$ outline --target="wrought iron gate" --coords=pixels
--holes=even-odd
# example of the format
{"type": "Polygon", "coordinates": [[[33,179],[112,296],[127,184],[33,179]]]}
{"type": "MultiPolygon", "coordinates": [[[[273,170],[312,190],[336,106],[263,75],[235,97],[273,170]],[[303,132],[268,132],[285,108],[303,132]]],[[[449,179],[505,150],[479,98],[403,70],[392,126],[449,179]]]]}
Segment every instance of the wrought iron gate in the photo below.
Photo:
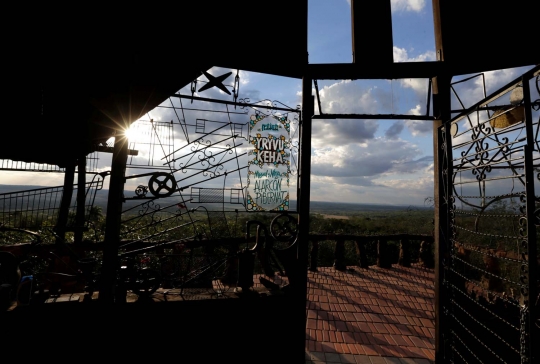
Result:
{"type": "Polygon", "coordinates": [[[441,222],[441,267],[442,283],[440,300],[442,351],[445,362],[464,363],[531,363],[538,359],[539,325],[538,229],[540,225],[540,68],[536,67],[522,76],[448,121],[438,130],[442,149],[440,184],[441,209],[447,218],[441,222]]]}
{"type": "Polygon", "coordinates": [[[197,100],[187,108],[182,105],[180,95],[174,95],[180,97],[156,108],[155,114],[169,112],[168,117],[175,116],[176,120],[165,122],[151,120],[140,120],[132,125],[130,147],[138,156],[128,158],[126,180],[133,187],[126,186],[124,193],[125,206],[122,215],[122,240],[153,241],[168,239],[193,238],[201,234],[206,238],[224,238],[235,234],[230,230],[239,212],[294,212],[294,208],[287,203],[296,196],[295,192],[298,164],[300,109],[288,107],[277,101],[264,100],[253,103],[245,99],[228,103],[221,100],[215,106],[208,98],[202,102],[197,100]],[[277,174],[295,195],[290,197],[287,190],[285,208],[279,203],[265,210],[250,200],[250,180],[256,179],[249,167],[253,165],[271,165],[271,171],[257,173],[263,175],[277,174]],[[263,145],[271,147],[273,152],[285,160],[285,174],[281,175],[277,161],[262,161],[263,145]],[[268,125],[275,126],[275,130],[265,138],[265,129],[268,125]],[[287,136],[275,137],[285,128],[287,136]],[[259,138],[249,136],[251,131],[256,134],[259,138]],[[256,139],[265,139],[265,143],[258,143],[256,139]],[[144,172],[131,174],[132,169],[144,172]],[[239,108],[234,110],[228,104],[239,108]]]}
{"type": "MultiPolygon", "coordinates": [[[[264,100],[252,102],[247,98],[232,102],[221,100],[193,98],[178,93],[152,111],[149,119],[136,121],[127,132],[130,152],[127,162],[119,248],[121,257],[138,256],[159,272],[168,294],[180,294],[184,299],[203,296],[207,294],[222,296],[237,283],[229,278],[235,274],[237,254],[244,247],[239,244],[251,244],[245,236],[247,214],[269,214],[294,213],[298,173],[299,137],[301,111],[276,101],[264,100]],[[188,106],[182,104],[183,98],[192,99],[188,106]]],[[[253,273],[260,274],[263,267],[257,266],[253,273]]]]}

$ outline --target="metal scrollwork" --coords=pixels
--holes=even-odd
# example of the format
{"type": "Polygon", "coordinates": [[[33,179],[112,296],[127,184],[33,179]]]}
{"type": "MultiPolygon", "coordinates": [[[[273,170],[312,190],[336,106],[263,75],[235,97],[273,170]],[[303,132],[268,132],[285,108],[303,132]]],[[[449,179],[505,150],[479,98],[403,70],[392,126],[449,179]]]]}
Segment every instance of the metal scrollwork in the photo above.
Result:
{"type": "Polygon", "coordinates": [[[527,334],[526,330],[528,318],[528,307],[523,304],[520,308],[520,350],[521,364],[529,363],[527,343],[527,334]]]}
{"type": "Polygon", "coordinates": [[[140,198],[144,198],[148,192],[148,187],[143,185],[140,185],[136,188],[135,192],[136,196],[140,198]]]}

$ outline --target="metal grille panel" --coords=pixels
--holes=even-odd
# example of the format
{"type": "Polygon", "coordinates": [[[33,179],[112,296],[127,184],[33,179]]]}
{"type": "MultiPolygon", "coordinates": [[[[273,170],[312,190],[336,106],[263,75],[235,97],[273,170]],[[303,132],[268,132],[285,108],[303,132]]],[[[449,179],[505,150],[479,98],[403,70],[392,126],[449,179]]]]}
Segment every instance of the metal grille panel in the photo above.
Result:
{"type": "Polygon", "coordinates": [[[540,104],[539,71],[537,67],[454,118],[440,129],[443,148],[447,153],[441,169],[443,174],[441,190],[448,210],[449,222],[445,243],[449,254],[444,260],[443,282],[446,293],[442,309],[446,324],[444,357],[450,362],[483,363],[528,363],[534,358],[536,349],[533,343],[538,334],[537,317],[537,289],[539,280],[537,274],[537,255],[537,238],[540,176],[539,143],[540,104]]]}

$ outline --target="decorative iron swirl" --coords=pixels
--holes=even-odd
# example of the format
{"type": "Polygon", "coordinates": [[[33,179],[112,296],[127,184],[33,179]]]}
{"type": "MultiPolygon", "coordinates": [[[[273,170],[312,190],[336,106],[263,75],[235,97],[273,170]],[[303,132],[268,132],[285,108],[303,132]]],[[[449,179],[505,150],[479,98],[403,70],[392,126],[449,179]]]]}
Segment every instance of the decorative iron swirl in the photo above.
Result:
{"type": "Polygon", "coordinates": [[[529,313],[527,305],[522,305],[520,308],[520,350],[521,364],[525,364],[529,363],[528,357],[527,332],[527,325],[529,313]]]}
{"type": "Polygon", "coordinates": [[[475,158],[475,160],[482,162],[488,159],[489,157],[489,151],[488,153],[489,148],[489,144],[487,143],[483,143],[485,139],[483,137],[482,140],[477,142],[475,149],[476,153],[475,158]]]}
{"type": "Polygon", "coordinates": [[[198,152],[202,152],[202,156],[201,154],[197,155],[197,157],[202,167],[209,167],[214,165],[213,162],[215,162],[215,158],[212,151],[207,149],[198,152]]]}
{"type": "Polygon", "coordinates": [[[185,174],[186,173],[188,172],[187,168],[185,167],[185,163],[182,162],[178,164],[178,170],[185,174]]]}
{"type": "Polygon", "coordinates": [[[525,216],[521,216],[518,221],[519,227],[519,235],[522,237],[527,237],[527,219],[525,216]]]}
{"type": "Polygon", "coordinates": [[[203,150],[203,149],[211,146],[212,145],[210,140],[205,140],[201,138],[200,140],[193,141],[191,147],[190,146],[191,151],[195,153],[196,152],[203,150]]]}
{"type": "Polygon", "coordinates": [[[256,102],[251,103],[251,100],[248,98],[239,99],[239,101],[241,110],[246,110],[247,113],[248,108],[256,108],[258,105],[267,107],[269,111],[269,114],[264,113],[258,109],[257,111],[267,116],[272,115],[276,115],[277,113],[282,111],[276,109],[282,106],[286,108],[291,110],[291,112],[295,112],[299,109],[299,105],[294,109],[276,100],[263,99],[256,102]]]}
{"type": "Polygon", "coordinates": [[[214,166],[206,168],[206,169],[202,171],[202,175],[211,179],[215,178],[221,175],[217,169],[223,170],[224,169],[223,165],[217,165],[213,171],[211,170],[210,169],[210,168],[214,168],[214,166]]]}
{"type": "Polygon", "coordinates": [[[506,158],[511,151],[509,144],[509,138],[507,137],[503,137],[501,140],[501,145],[499,150],[503,153],[504,157],[506,158]]]}
{"type": "Polygon", "coordinates": [[[138,212],[139,216],[145,216],[151,214],[156,214],[154,213],[160,210],[160,205],[156,203],[155,202],[154,200],[150,200],[140,205],[140,209],[138,212]]]}
{"type": "Polygon", "coordinates": [[[152,227],[154,231],[157,231],[157,226],[161,223],[162,219],[162,218],[158,213],[161,209],[160,205],[154,202],[154,199],[149,201],[142,205],[148,205],[144,207],[146,212],[143,216],[150,216],[150,222],[148,225],[149,228],[152,227]]]}
{"type": "Polygon", "coordinates": [[[148,191],[148,186],[140,185],[135,189],[135,193],[137,197],[141,198],[146,197],[146,195],[148,191]]]}
{"type": "Polygon", "coordinates": [[[540,110],[540,99],[537,99],[532,102],[531,103],[531,107],[536,111],[540,110]]]}
{"type": "MultiPolygon", "coordinates": [[[[214,167],[216,159],[213,153],[209,148],[214,144],[209,140],[205,141],[201,140],[199,141],[195,141],[192,143],[191,150],[196,156],[201,166],[208,169],[214,167]]],[[[178,169],[183,173],[187,173],[188,166],[192,164],[186,164],[182,162],[178,164],[178,169]]]]}
{"type": "Polygon", "coordinates": [[[520,212],[522,215],[519,219],[519,235],[523,238],[521,241],[521,261],[522,261],[520,273],[521,293],[524,297],[525,303],[528,301],[529,291],[528,287],[529,277],[528,258],[528,254],[527,225],[528,225],[526,204],[527,200],[527,195],[523,192],[520,196],[520,201],[522,204],[520,207],[520,212]]]}
{"type": "Polygon", "coordinates": [[[447,137],[445,128],[440,129],[442,141],[440,147],[442,156],[443,155],[441,168],[440,170],[442,174],[442,188],[444,192],[444,196],[443,197],[447,204],[449,203],[448,199],[449,193],[447,181],[448,173],[448,167],[449,163],[448,159],[446,139],[447,137]]]}

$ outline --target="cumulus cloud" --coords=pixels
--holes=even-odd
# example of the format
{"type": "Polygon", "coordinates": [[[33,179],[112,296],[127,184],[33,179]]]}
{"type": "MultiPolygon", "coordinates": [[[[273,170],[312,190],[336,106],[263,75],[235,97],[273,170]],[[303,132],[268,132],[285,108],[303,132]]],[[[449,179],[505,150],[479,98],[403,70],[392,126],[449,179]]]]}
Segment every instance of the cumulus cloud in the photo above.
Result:
{"type": "Polygon", "coordinates": [[[312,134],[314,147],[323,148],[327,146],[342,145],[352,143],[363,143],[374,138],[379,125],[378,121],[374,120],[353,120],[337,119],[335,120],[318,120],[314,121],[312,134]]]}
{"type": "Polygon", "coordinates": [[[404,123],[400,121],[395,121],[391,126],[385,133],[386,138],[391,139],[397,139],[399,135],[402,131],[404,128],[404,123]]]}
{"type": "Polygon", "coordinates": [[[418,147],[408,142],[401,140],[392,140],[392,147],[388,148],[387,140],[379,138],[368,143],[315,149],[312,155],[312,174],[337,178],[364,177],[370,177],[385,173],[412,173],[419,170],[425,165],[426,161],[422,159],[417,159],[423,154],[418,147]]]}
{"type": "Polygon", "coordinates": [[[457,95],[452,94],[452,109],[457,110],[455,109],[467,108],[484,99],[484,86],[486,91],[486,95],[489,95],[518,77],[525,72],[534,66],[528,66],[526,67],[521,67],[497,70],[476,74],[464,75],[453,78],[452,82],[456,84],[452,87],[457,95]],[[455,82],[470,78],[470,80],[458,83],[455,82]]]}
{"type": "Polygon", "coordinates": [[[381,113],[383,109],[389,105],[385,104],[390,97],[389,91],[383,90],[376,86],[367,87],[361,82],[347,80],[343,80],[332,84],[324,86],[320,91],[321,107],[323,112],[329,114],[335,113],[344,114],[355,113],[372,114],[381,113]]]}
{"type": "Polygon", "coordinates": [[[389,201],[394,204],[409,204],[414,200],[419,206],[421,201],[425,201],[426,197],[432,197],[434,192],[434,181],[433,174],[426,171],[423,174],[406,179],[405,178],[401,178],[378,180],[373,180],[377,185],[382,186],[387,190],[378,194],[380,199],[384,201],[389,201]]]}
{"type": "Polygon", "coordinates": [[[425,6],[425,0],[391,0],[391,3],[392,11],[407,11],[420,12],[425,6]]]}
{"type": "Polygon", "coordinates": [[[316,176],[312,177],[311,190],[311,200],[316,201],[336,201],[347,202],[358,201],[364,203],[370,203],[400,205],[409,205],[412,203],[420,206],[427,197],[433,196],[433,171],[429,171],[425,169],[414,175],[407,178],[402,176],[391,178],[378,178],[346,177],[342,178],[326,177],[320,177],[316,176]]]}
{"type": "Polygon", "coordinates": [[[433,121],[429,120],[406,120],[405,125],[413,136],[426,136],[431,135],[431,134],[433,130],[433,121]]]}
{"type": "Polygon", "coordinates": [[[400,86],[406,89],[411,89],[416,93],[420,95],[425,96],[427,93],[429,80],[427,79],[421,79],[415,78],[417,79],[401,79],[399,80],[400,84],[400,86]]]}
{"type": "Polygon", "coordinates": [[[394,62],[420,62],[435,61],[436,59],[434,51],[427,51],[414,57],[409,57],[409,53],[406,49],[393,46],[393,56],[394,62]]]}
{"type": "MultiPolygon", "coordinates": [[[[413,114],[417,115],[425,113],[425,106],[427,102],[429,83],[429,79],[423,78],[411,78],[407,79],[400,79],[396,81],[398,86],[394,91],[395,93],[394,98],[398,101],[407,99],[407,105],[411,103],[416,106],[407,112],[407,114],[413,114]],[[412,89],[413,93],[407,91],[412,89]],[[420,105],[424,106],[423,111],[420,105]]],[[[415,57],[409,57],[408,51],[402,48],[394,47],[394,60],[397,62],[422,62],[435,60],[435,54],[431,51],[426,52],[415,57]]]]}

